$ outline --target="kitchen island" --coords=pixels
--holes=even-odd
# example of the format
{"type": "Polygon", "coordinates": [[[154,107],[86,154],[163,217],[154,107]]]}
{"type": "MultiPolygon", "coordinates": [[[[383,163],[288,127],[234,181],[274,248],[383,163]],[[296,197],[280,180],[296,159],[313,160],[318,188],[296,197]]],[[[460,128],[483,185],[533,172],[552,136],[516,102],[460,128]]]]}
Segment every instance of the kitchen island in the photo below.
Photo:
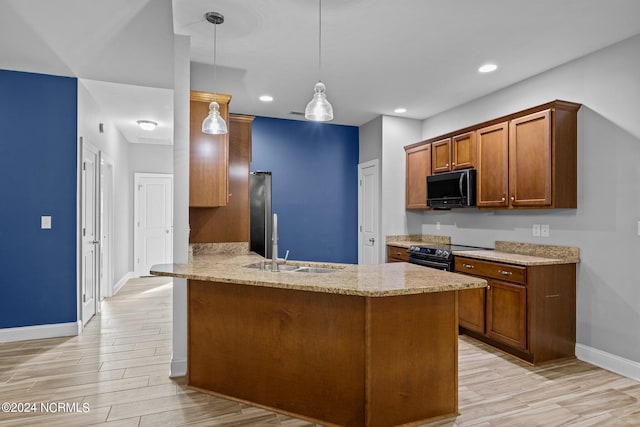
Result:
{"type": "Polygon", "coordinates": [[[457,367],[457,290],[486,287],[486,280],[403,263],[363,266],[334,264],[330,265],[305,264],[331,272],[317,273],[305,271],[272,272],[248,267],[264,260],[255,254],[235,255],[195,255],[188,264],[155,265],[151,274],[188,278],[188,386],[194,389],[288,414],[326,425],[355,426],[380,426],[413,425],[457,415],[458,404],[457,367]]]}

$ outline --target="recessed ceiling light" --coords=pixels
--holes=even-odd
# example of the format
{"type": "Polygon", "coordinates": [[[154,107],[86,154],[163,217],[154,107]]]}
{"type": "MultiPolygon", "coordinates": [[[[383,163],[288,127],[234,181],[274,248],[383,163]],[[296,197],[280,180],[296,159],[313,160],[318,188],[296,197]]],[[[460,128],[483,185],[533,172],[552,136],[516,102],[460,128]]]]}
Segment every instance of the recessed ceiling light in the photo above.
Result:
{"type": "Polygon", "coordinates": [[[407,109],[402,107],[401,107],[394,109],[394,113],[403,113],[407,112],[407,109]]]}
{"type": "Polygon", "coordinates": [[[268,95],[261,95],[259,98],[260,101],[265,102],[272,102],[274,98],[272,96],[268,95]]]}
{"type": "Polygon", "coordinates": [[[137,123],[141,129],[148,131],[152,131],[153,130],[157,127],[158,123],[153,121],[145,120],[138,120],[137,123]]]}
{"type": "Polygon", "coordinates": [[[497,65],[493,64],[485,64],[478,68],[478,71],[482,73],[487,73],[495,71],[498,68],[497,65]]]}

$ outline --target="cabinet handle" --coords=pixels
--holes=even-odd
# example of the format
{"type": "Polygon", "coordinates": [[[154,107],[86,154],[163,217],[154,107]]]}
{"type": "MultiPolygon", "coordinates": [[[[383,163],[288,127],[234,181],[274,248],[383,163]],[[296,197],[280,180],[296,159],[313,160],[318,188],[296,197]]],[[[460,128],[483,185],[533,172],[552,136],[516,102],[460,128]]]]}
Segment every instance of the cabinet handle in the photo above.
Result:
{"type": "Polygon", "coordinates": [[[475,267],[472,265],[468,264],[464,263],[466,264],[462,264],[462,266],[469,269],[473,269],[475,267]]]}
{"type": "Polygon", "coordinates": [[[506,199],[507,198],[503,197],[501,199],[502,202],[506,201],[506,199]]]}
{"type": "Polygon", "coordinates": [[[513,196],[512,195],[510,199],[512,200],[510,201],[513,201],[515,200],[515,197],[513,196]]]}
{"type": "Polygon", "coordinates": [[[445,166],[445,167],[449,167],[449,163],[448,162],[445,166]]]}
{"type": "Polygon", "coordinates": [[[498,270],[498,274],[499,273],[503,275],[512,275],[512,272],[508,271],[500,270],[498,270]]]}
{"type": "Polygon", "coordinates": [[[487,285],[487,288],[485,289],[490,290],[491,289],[490,285],[487,285]]]}
{"type": "Polygon", "coordinates": [[[402,255],[402,253],[400,252],[396,252],[395,255],[402,255]]]}
{"type": "Polygon", "coordinates": [[[457,164],[454,162],[452,162],[452,166],[455,166],[457,164]]]}

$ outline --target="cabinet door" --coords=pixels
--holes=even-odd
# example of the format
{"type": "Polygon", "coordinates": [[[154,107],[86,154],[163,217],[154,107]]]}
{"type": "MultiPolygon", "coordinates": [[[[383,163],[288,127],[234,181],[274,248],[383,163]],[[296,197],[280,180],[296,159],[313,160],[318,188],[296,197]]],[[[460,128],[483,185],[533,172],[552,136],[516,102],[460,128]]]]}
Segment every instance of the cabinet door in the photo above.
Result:
{"type": "MultiPolygon", "coordinates": [[[[228,202],[228,161],[229,157],[228,146],[228,135],[214,135],[204,134],[201,129],[202,122],[209,112],[209,101],[206,93],[192,92],[190,107],[190,164],[189,207],[213,207],[226,206],[228,202]]],[[[228,113],[227,104],[218,95],[217,100],[220,105],[220,115],[228,122],[228,113]]]]}
{"type": "Polygon", "coordinates": [[[420,146],[411,148],[406,150],[406,209],[424,209],[428,208],[426,201],[426,177],[431,174],[431,145],[425,144],[420,146]]]}
{"type": "Polygon", "coordinates": [[[487,296],[486,329],[486,335],[495,340],[516,348],[527,350],[527,345],[526,326],[527,320],[526,291],[526,287],[506,282],[493,280],[488,280],[487,296]]]}
{"type": "MultiPolygon", "coordinates": [[[[543,111],[512,120],[509,127],[509,193],[512,206],[550,206],[552,201],[551,188],[552,183],[551,132],[551,114],[550,110],[543,111]]],[[[562,164],[556,166],[561,168],[562,164]]]]}
{"type": "Polygon", "coordinates": [[[459,309],[459,325],[469,330],[476,331],[483,334],[485,333],[485,297],[486,291],[483,287],[479,289],[467,289],[458,291],[459,309]]]}
{"type": "Polygon", "coordinates": [[[508,207],[508,202],[507,198],[509,171],[508,122],[504,122],[496,125],[485,127],[477,131],[477,207],[508,207]]]}
{"type": "Polygon", "coordinates": [[[447,172],[451,170],[450,163],[451,165],[450,151],[451,153],[451,137],[443,140],[432,143],[432,173],[447,172]]]}
{"type": "Polygon", "coordinates": [[[452,170],[456,170],[474,168],[476,164],[476,132],[474,131],[452,137],[451,144],[452,166],[452,170]]]}

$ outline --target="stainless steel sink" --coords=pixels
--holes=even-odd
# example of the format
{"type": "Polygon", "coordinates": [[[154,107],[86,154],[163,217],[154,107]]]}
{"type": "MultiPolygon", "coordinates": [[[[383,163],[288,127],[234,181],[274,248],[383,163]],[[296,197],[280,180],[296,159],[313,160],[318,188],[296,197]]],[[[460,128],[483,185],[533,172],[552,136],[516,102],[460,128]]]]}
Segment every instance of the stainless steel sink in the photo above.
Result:
{"type": "MultiPolygon", "coordinates": [[[[310,273],[330,273],[335,272],[341,270],[338,268],[316,267],[304,266],[300,266],[292,264],[277,264],[278,272],[310,273]]],[[[246,265],[243,267],[248,268],[256,269],[264,271],[271,271],[272,266],[270,261],[265,261],[246,265]]]]}
{"type": "MultiPolygon", "coordinates": [[[[272,266],[270,261],[265,262],[260,262],[252,264],[246,265],[243,267],[257,269],[265,271],[272,271],[272,266]]],[[[277,264],[278,272],[292,271],[297,269],[301,267],[295,265],[281,264],[277,264]]]]}
{"type": "Polygon", "coordinates": [[[335,268],[317,267],[300,267],[291,271],[298,273],[330,273],[335,272],[340,270],[335,268]]]}

